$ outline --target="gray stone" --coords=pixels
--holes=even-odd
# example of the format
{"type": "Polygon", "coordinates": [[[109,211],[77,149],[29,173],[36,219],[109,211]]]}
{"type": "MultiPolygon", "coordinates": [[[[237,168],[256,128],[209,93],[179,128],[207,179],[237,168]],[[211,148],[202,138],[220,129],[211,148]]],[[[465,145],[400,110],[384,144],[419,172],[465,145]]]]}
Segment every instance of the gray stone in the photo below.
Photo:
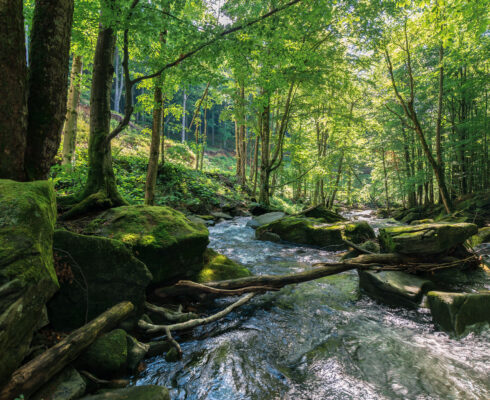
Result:
{"type": "Polygon", "coordinates": [[[218,219],[231,220],[233,217],[230,215],[226,213],[222,212],[211,212],[211,215],[216,218],[218,219]]]}
{"type": "Polygon", "coordinates": [[[79,373],[73,368],[70,367],[65,369],[57,375],[30,398],[33,400],[71,400],[80,398],[85,393],[86,387],[85,381],[79,373]]]}
{"type": "Polygon", "coordinates": [[[275,222],[285,217],[286,214],[283,212],[270,212],[272,213],[261,214],[263,215],[253,217],[250,221],[247,222],[247,226],[251,227],[255,229],[261,226],[275,222]]]}
{"type": "Polygon", "coordinates": [[[371,297],[384,303],[391,305],[400,305],[415,308],[419,306],[425,293],[435,286],[431,281],[413,275],[398,271],[383,271],[379,272],[373,271],[365,271],[359,270],[359,285],[362,290],[371,297]]]}
{"type": "Polygon", "coordinates": [[[256,234],[256,238],[257,240],[268,241],[272,242],[277,243],[281,242],[281,238],[278,234],[271,232],[265,231],[261,231],[256,234]]]}
{"type": "Polygon", "coordinates": [[[432,291],[428,293],[428,302],[435,324],[446,331],[457,335],[461,335],[468,331],[470,327],[479,324],[490,323],[490,291],[483,291],[479,293],[452,293],[446,292],[432,291]]]}
{"type": "Polygon", "coordinates": [[[149,385],[145,386],[137,386],[120,389],[110,390],[106,390],[100,393],[90,396],[84,397],[83,400],[170,400],[170,396],[168,391],[165,387],[153,385],[149,385]]]}

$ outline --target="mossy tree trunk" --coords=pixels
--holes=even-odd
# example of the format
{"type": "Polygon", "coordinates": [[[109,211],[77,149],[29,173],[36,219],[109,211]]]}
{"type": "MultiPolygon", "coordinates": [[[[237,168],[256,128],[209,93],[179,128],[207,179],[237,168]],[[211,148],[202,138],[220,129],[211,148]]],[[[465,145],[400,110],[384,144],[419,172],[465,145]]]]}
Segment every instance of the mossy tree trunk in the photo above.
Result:
{"type": "Polygon", "coordinates": [[[26,98],[27,94],[25,44],[23,9],[23,2],[19,0],[0,0],[0,70],[2,74],[0,81],[0,178],[19,180],[24,180],[25,176],[24,165],[24,156],[26,145],[27,113],[27,105],[26,98]]]}
{"type": "Polygon", "coordinates": [[[78,115],[78,107],[80,95],[80,91],[82,68],[82,60],[81,56],[75,54],[73,57],[70,84],[67,107],[66,120],[64,130],[62,161],[62,165],[67,166],[71,171],[74,154],[76,147],[77,119],[78,115]]]}
{"type": "Polygon", "coordinates": [[[25,167],[28,180],[47,179],[61,140],[61,133],[65,119],[68,81],[70,38],[74,4],[74,0],[37,0],[34,13],[30,49],[28,113],[27,143],[25,157],[25,167]]]}
{"type": "Polygon", "coordinates": [[[154,205],[154,195],[158,170],[158,165],[160,141],[160,134],[162,126],[163,112],[163,100],[162,89],[157,85],[154,90],[154,102],[153,115],[152,136],[151,140],[149,161],[145,186],[145,197],[144,201],[146,205],[154,205]]]}

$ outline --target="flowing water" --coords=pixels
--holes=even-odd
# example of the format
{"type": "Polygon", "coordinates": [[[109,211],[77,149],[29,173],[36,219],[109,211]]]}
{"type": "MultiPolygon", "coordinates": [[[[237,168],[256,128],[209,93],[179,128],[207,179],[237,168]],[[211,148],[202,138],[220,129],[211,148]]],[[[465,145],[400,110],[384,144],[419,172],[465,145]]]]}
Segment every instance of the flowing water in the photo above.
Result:
{"type": "MultiPolygon", "coordinates": [[[[211,399],[215,400],[262,399],[490,399],[490,330],[485,330],[456,341],[435,329],[428,311],[421,308],[417,311],[380,305],[359,292],[357,272],[351,271],[315,281],[286,287],[279,291],[259,296],[218,322],[196,329],[189,335],[179,338],[184,355],[182,360],[169,363],[162,356],[149,359],[146,370],[134,380],[135,384],[155,384],[169,387],[173,399],[211,399]]],[[[210,247],[247,266],[255,274],[281,274],[299,272],[310,267],[312,263],[339,260],[336,253],[309,248],[254,240],[254,231],[245,225],[249,218],[239,218],[210,227],[210,247]]],[[[375,228],[396,222],[392,220],[378,220],[363,212],[346,215],[350,218],[368,220],[375,228]]],[[[221,309],[233,299],[222,299],[215,306],[221,309]]]]}

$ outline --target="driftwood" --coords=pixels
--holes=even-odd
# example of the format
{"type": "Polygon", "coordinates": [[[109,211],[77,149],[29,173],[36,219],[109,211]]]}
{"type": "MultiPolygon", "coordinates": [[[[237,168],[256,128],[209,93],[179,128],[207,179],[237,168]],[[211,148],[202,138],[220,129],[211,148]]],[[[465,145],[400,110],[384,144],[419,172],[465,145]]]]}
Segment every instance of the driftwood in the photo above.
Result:
{"type": "Polygon", "coordinates": [[[123,388],[129,385],[130,381],[126,379],[106,380],[98,378],[89,372],[84,370],[78,372],[89,380],[94,383],[99,387],[104,388],[123,388]]]}
{"type": "Polygon", "coordinates": [[[182,322],[193,319],[198,318],[197,314],[191,312],[185,313],[181,312],[181,306],[178,311],[174,311],[164,307],[158,306],[148,302],[145,302],[145,309],[151,313],[159,315],[169,321],[174,322],[182,322]]]}
{"type": "Polygon", "coordinates": [[[133,304],[129,302],[123,302],[116,305],[88,323],[75,331],[58,343],[14,372],[10,380],[3,388],[0,393],[0,400],[11,400],[17,398],[22,394],[26,397],[31,395],[45,383],[69,364],[78,357],[81,352],[93,342],[102,333],[111,329],[130,314],[134,308],[133,304]]]}
{"type": "Polygon", "coordinates": [[[344,242],[349,246],[353,248],[363,254],[378,254],[363,248],[356,244],[346,239],[343,239],[344,242]]]}

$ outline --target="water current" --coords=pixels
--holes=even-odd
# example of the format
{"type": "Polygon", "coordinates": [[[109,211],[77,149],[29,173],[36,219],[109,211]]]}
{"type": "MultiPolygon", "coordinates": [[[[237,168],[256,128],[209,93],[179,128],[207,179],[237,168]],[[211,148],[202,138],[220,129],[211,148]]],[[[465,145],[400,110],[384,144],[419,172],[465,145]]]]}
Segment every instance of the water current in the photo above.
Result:
{"type": "MultiPolygon", "coordinates": [[[[134,385],[155,384],[169,387],[172,399],[238,400],[243,399],[381,399],[490,399],[490,330],[468,335],[462,339],[454,339],[434,327],[427,309],[409,310],[379,304],[359,292],[357,272],[351,271],[315,281],[286,287],[279,291],[258,296],[220,321],[197,329],[183,337],[177,337],[184,353],[183,360],[167,363],[163,356],[150,359],[144,372],[134,378],[134,385]]],[[[297,272],[310,268],[313,263],[338,260],[338,253],[303,247],[254,240],[254,230],[246,226],[248,218],[239,218],[210,227],[210,247],[236,261],[243,263],[255,274],[283,274],[297,272]]],[[[367,211],[345,214],[350,219],[366,220],[375,228],[393,224],[394,220],[382,220],[371,217],[367,211]]],[[[223,299],[216,302],[216,310],[229,304],[234,299],[223,299]]]]}

